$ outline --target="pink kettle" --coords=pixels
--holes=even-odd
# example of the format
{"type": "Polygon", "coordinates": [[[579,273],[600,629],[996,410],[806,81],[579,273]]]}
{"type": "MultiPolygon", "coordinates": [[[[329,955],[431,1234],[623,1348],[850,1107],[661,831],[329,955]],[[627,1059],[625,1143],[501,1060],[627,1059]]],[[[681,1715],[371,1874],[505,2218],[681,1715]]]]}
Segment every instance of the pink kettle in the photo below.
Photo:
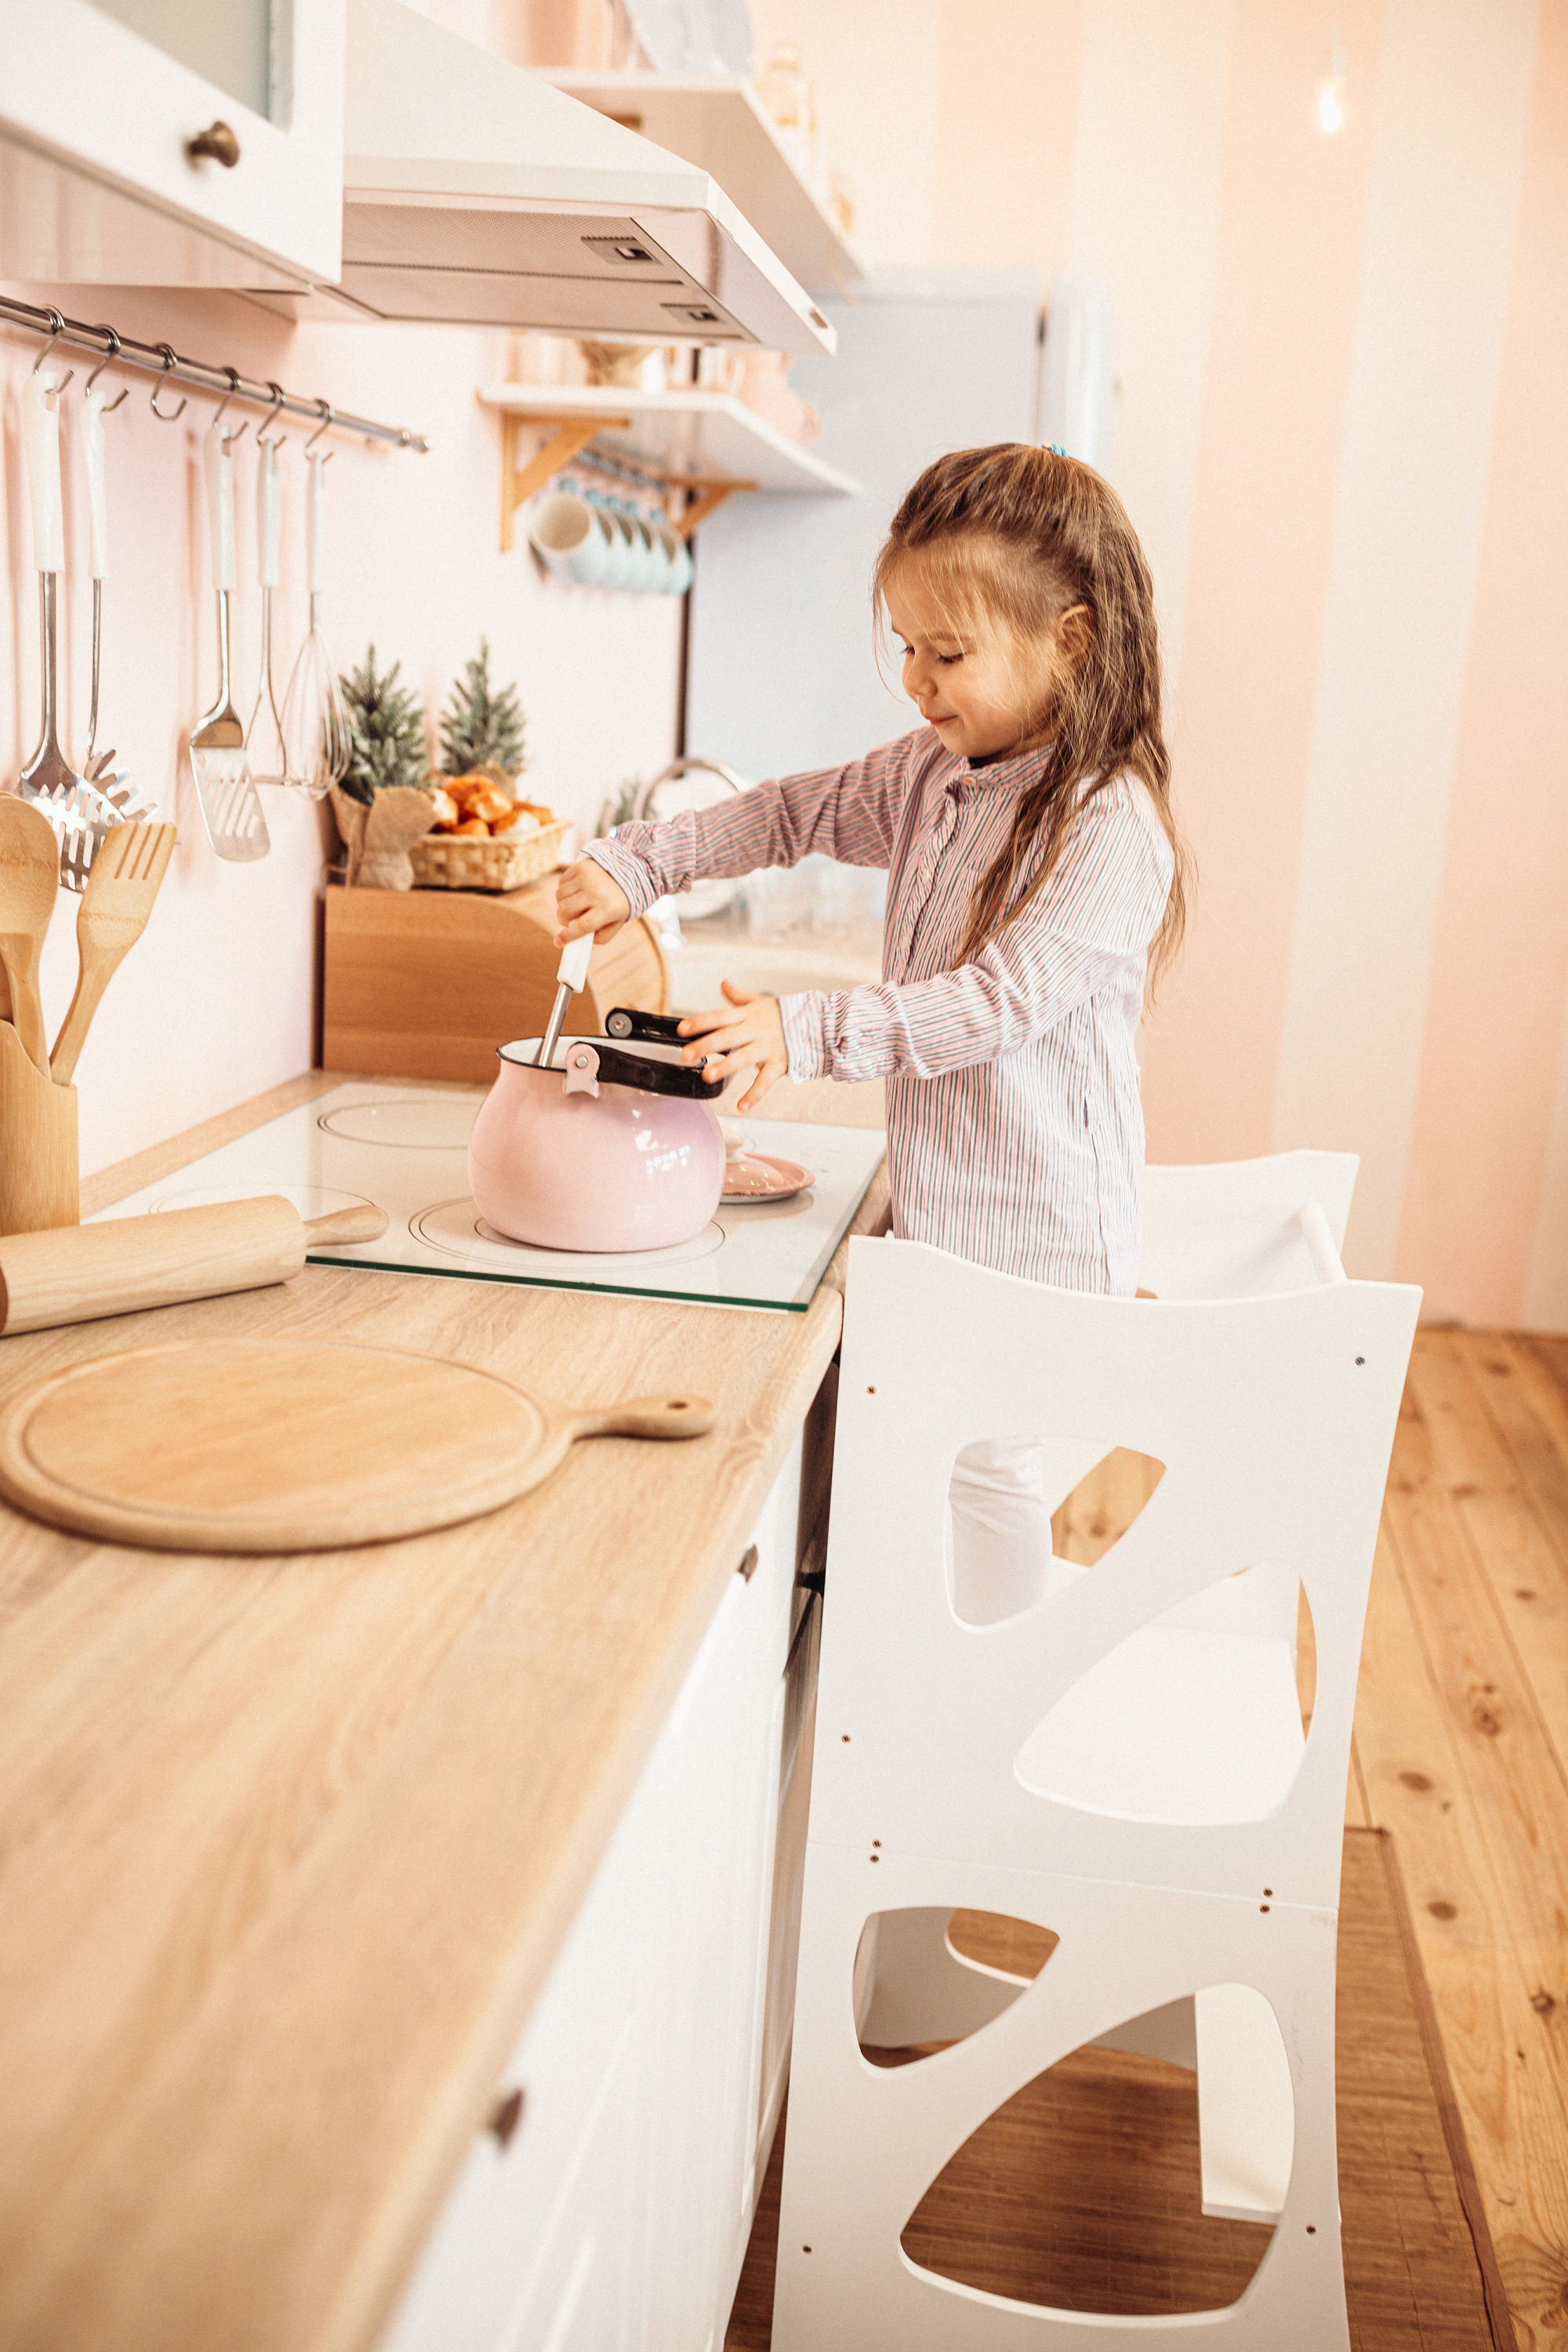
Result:
{"type": "Polygon", "coordinates": [[[613,1036],[562,1038],[545,1066],[534,1066],[539,1039],[516,1040],[499,1048],[500,1069],[474,1124],[468,1149],[469,1184],[479,1214],[499,1233],[535,1246],[584,1253],[645,1251],[671,1246],[694,1237],[710,1221],[722,1192],[726,1154],[709,1087],[700,1066],[683,1063],[679,1045],[667,1042],[676,1024],[660,1017],[616,1012],[608,1016],[613,1036]]]}

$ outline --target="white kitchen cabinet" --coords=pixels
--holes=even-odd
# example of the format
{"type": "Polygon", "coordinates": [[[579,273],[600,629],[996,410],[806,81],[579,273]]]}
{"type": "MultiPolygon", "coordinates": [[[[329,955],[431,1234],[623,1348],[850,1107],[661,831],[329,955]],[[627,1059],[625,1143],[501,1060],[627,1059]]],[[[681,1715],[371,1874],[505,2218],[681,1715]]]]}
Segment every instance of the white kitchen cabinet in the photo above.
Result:
{"type": "Polygon", "coordinates": [[[227,0],[222,8],[163,0],[0,0],[0,277],[63,286],[72,282],[287,289],[340,273],[342,246],[344,0],[227,0]]]}
{"type": "Polygon", "coordinates": [[[521,2117],[507,2147],[488,2132],[476,2142],[384,2338],[380,2352],[709,2352],[721,2343],[779,2105],[793,2003],[800,1882],[793,1830],[807,1750],[800,1745],[816,1654],[815,1607],[804,1617],[795,1587],[803,1445],[798,1438],[754,1528],[755,1568],[735,1572],[502,2081],[497,2097],[521,2091],[521,2117]]]}

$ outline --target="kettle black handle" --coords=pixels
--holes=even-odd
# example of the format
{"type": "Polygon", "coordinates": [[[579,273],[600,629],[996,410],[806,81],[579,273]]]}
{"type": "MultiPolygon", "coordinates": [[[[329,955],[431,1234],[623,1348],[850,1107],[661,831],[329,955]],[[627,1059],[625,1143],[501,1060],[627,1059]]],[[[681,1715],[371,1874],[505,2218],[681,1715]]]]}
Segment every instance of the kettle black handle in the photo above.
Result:
{"type": "Polygon", "coordinates": [[[679,1017],[623,1008],[615,1008],[606,1016],[605,1026],[607,1034],[615,1039],[672,1044],[680,1044],[679,1017]]]}

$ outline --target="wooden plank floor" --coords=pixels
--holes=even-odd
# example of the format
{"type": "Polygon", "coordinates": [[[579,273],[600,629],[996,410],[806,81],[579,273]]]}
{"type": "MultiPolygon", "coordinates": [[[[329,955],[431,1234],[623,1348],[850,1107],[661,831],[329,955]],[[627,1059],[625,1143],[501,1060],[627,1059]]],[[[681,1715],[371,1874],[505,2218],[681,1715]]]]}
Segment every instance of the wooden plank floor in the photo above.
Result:
{"type": "Polygon", "coordinates": [[[1394,1455],[1363,1651],[1348,1817],[1393,1831],[1444,2043],[1522,2352],[1568,2347],[1568,1339],[1431,1329],[1418,1334],[1394,1455]]]}

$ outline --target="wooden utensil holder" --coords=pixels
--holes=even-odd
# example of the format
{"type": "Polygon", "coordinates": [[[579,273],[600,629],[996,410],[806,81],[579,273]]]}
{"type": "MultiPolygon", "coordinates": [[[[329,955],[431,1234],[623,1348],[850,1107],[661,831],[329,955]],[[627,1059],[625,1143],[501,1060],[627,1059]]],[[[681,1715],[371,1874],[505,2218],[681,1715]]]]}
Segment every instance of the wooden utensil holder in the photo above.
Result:
{"type": "Polygon", "coordinates": [[[73,1086],[58,1086],[34,1067],[13,1024],[0,1021],[0,1235],[75,1226],[79,1221],[77,1091],[73,1086]]]}

